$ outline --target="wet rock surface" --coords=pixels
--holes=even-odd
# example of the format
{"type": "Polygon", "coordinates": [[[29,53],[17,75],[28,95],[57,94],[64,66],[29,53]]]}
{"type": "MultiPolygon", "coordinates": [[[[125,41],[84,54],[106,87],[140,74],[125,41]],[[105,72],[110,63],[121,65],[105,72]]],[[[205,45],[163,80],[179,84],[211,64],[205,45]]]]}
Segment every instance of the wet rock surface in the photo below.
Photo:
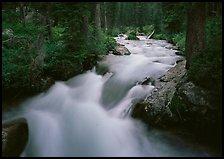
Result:
{"type": "Polygon", "coordinates": [[[165,75],[156,80],[156,85],[152,92],[152,94],[143,101],[137,104],[134,108],[132,112],[132,117],[137,118],[143,121],[147,126],[161,129],[171,131],[177,135],[194,142],[198,144],[204,144],[211,148],[214,153],[218,156],[221,154],[221,107],[214,103],[215,93],[204,89],[196,85],[192,82],[188,80],[185,67],[186,62],[185,60],[177,63],[177,65],[169,70],[165,75]]]}
{"type": "Polygon", "coordinates": [[[20,118],[22,119],[19,119],[5,123],[3,123],[2,128],[2,157],[16,157],[20,156],[26,145],[28,140],[28,126],[26,121],[24,118],[20,118]]]}
{"type": "Polygon", "coordinates": [[[163,118],[171,118],[172,116],[172,112],[171,112],[169,107],[168,106],[171,101],[174,94],[176,90],[176,86],[181,78],[183,78],[184,74],[186,73],[185,66],[186,61],[185,60],[181,62],[180,62],[174,67],[169,70],[166,74],[155,81],[155,87],[153,90],[151,95],[145,99],[142,103],[138,104],[134,107],[139,110],[137,112],[133,111],[133,116],[136,117],[140,115],[139,113],[141,109],[143,114],[147,114],[148,118],[146,122],[148,122],[153,125],[158,125],[162,124],[163,118]]]}
{"type": "Polygon", "coordinates": [[[114,55],[130,55],[131,54],[129,50],[123,45],[118,43],[117,46],[116,46],[114,51],[113,52],[114,55]]]}

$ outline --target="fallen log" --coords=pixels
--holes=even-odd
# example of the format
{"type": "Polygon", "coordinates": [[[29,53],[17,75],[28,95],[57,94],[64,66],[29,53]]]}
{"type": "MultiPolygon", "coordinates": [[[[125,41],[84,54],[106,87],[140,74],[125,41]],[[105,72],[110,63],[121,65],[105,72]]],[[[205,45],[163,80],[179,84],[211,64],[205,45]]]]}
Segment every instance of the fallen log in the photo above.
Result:
{"type": "Polygon", "coordinates": [[[150,39],[154,33],[155,31],[154,29],[151,34],[149,36],[148,35],[146,39],[150,39]]]}

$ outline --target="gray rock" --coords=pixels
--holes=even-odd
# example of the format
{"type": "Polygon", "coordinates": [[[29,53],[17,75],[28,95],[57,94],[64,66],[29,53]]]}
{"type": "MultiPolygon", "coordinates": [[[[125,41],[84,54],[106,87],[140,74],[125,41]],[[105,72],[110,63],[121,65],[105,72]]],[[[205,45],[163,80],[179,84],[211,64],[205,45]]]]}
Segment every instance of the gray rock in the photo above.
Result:
{"type": "MultiPolygon", "coordinates": [[[[185,67],[186,61],[186,60],[183,61],[178,63],[175,67],[170,69],[167,73],[156,81],[156,85],[152,92],[153,93],[142,102],[136,105],[136,108],[140,106],[145,108],[138,108],[138,113],[136,114],[140,113],[147,114],[147,121],[149,121],[151,125],[155,125],[155,124],[159,125],[163,120],[163,118],[172,118],[173,114],[170,110],[169,105],[176,90],[176,87],[181,78],[185,75],[186,71],[185,67]]],[[[139,116],[134,113],[135,115],[133,116],[139,116]]],[[[135,111],[134,109],[133,112],[135,111]]]]}
{"type": "Polygon", "coordinates": [[[149,77],[144,78],[142,81],[137,82],[138,85],[149,85],[150,82],[151,84],[151,85],[155,86],[155,79],[151,77],[152,78],[149,77]]]}
{"type": "Polygon", "coordinates": [[[175,67],[170,69],[166,74],[157,80],[156,85],[151,94],[143,101],[136,104],[133,109],[131,113],[132,117],[137,118],[141,120],[150,128],[152,127],[163,130],[168,131],[184,139],[188,139],[194,143],[202,144],[203,145],[205,144],[213,149],[215,145],[217,152],[221,152],[221,122],[222,117],[221,108],[222,110],[221,101],[221,97],[216,97],[217,92],[213,91],[209,91],[196,85],[190,81],[187,76],[185,66],[186,62],[185,60],[177,63],[175,67]]]}
{"type": "Polygon", "coordinates": [[[113,51],[111,50],[110,49],[109,54],[113,54],[113,51]]]}
{"type": "Polygon", "coordinates": [[[123,45],[119,44],[115,47],[115,51],[112,53],[115,55],[130,55],[131,54],[130,51],[123,45]]]}
{"type": "Polygon", "coordinates": [[[118,37],[124,37],[124,34],[118,34],[118,37]]]}
{"type": "Polygon", "coordinates": [[[184,83],[178,90],[178,94],[188,102],[191,104],[201,106],[208,106],[210,105],[208,100],[209,92],[197,86],[194,83],[190,82],[186,82],[188,83],[184,83]]]}
{"type": "Polygon", "coordinates": [[[167,49],[175,50],[179,49],[175,46],[171,45],[168,45],[164,47],[167,49]]]}
{"type": "MultiPolygon", "coordinates": [[[[186,71],[185,66],[186,60],[181,60],[183,61],[178,62],[176,66],[172,68],[163,76],[158,79],[163,82],[167,82],[174,81],[176,83],[185,75],[186,71]]],[[[169,84],[168,82],[167,84],[169,84]]]]}
{"type": "Polygon", "coordinates": [[[28,127],[27,123],[25,119],[19,119],[5,123],[3,123],[2,128],[2,156],[5,157],[16,157],[20,156],[26,145],[28,140],[28,127]]]}

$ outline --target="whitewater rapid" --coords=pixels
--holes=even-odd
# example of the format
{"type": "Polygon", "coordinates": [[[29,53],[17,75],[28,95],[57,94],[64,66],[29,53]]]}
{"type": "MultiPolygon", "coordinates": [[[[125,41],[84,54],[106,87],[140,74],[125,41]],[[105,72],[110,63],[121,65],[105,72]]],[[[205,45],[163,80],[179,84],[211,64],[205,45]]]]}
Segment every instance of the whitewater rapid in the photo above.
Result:
{"type": "Polygon", "coordinates": [[[97,74],[95,68],[72,78],[65,82],[59,81],[54,84],[47,92],[44,92],[22,103],[18,112],[10,116],[17,117],[23,117],[27,119],[29,130],[29,138],[25,149],[21,155],[23,157],[32,156],[37,157],[48,156],[55,157],[59,156],[63,157],[70,156],[80,157],[84,156],[88,157],[129,156],[205,156],[206,154],[194,151],[185,145],[177,138],[170,140],[168,136],[156,130],[148,130],[143,123],[130,117],[127,112],[133,104],[143,99],[150,94],[154,87],[150,82],[148,86],[136,84],[146,77],[157,78],[165,74],[168,70],[176,65],[176,61],[183,58],[175,54],[176,50],[166,49],[172,45],[163,40],[146,39],[144,36],[140,36],[140,41],[128,40],[124,40],[126,37],[117,37],[115,38],[118,43],[123,44],[129,49],[132,55],[122,56],[118,56],[111,54],[107,55],[99,64],[106,65],[109,69],[107,73],[103,75],[97,74]]]}

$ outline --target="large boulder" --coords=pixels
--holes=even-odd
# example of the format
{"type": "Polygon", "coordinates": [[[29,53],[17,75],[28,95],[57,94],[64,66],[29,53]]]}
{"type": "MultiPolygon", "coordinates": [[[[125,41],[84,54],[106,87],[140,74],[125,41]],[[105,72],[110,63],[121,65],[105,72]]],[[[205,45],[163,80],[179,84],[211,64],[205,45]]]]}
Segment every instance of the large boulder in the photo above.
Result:
{"type": "Polygon", "coordinates": [[[175,67],[170,69],[166,74],[155,81],[155,85],[156,85],[152,92],[150,96],[146,98],[142,103],[137,104],[133,110],[133,115],[131,116],[136,117],[141,119],[142,114],[148,118],[144,117],[145,122],[152,126],[154,125],[159,126],[157,125],[166,126],[166,124],[162,124],[165,118],[167,122],[167,118],[172,118],[173,115],[169,107],[168,107],[176,90],[176,86],[177,86],[179,80],[185,76],[186,70],[185,68],[186,60],[179,62],[175,67]]]}
{"type": "Polygon", "coordinates": [[[130,55],[131,53],[130,52],[125,46],[118,43],[116,46],[114,51],[113,52],[114,55],[130,55]]]}
{"type": "Polygon", "coordinates": [[[186,61],[179,61],[176,66],[172,68],[163,76],[156,81],[156,85],[152,92],[150,96],[143,101],[135,105],[135,106],[132,110],[132,117],[137,118],[143,121],[147,126],[166,130],[171,132],[185,139],[190,140],[196,144],[203,145],[207,146],[210,150],[219,155],[221,151],[221,120],[222,116],[221,109],[221,97],[218,97],[217,92],[205,89],[196,85],[188,79],[185,67],[186,61]]]}
{"type": "Polygon", "coordinates": [[[176,66],[172,68],[163,76],[156,80],[156,85],[152,92],[150,96],[149,96],[142,102],[137,104],[133,110],[132,116],[142,119],[141,118],[142,113],[148,117],[143,119],[147,119],[145,122],[152,126],[160,127],[165,128],[171,125],[179,123],[194,121],[198,119],[203,121],[207,120],[206,114],[219,110],[219,108],[216,104],[212,104],[215,94],[205,89],[195,85],[193,82],[189,81],[187,76],[185,67],[186,61],[178,62],[176,66]]]}
{"type": "Polygon", "coordinates": [[[16,157],[20,156],[26,145],[28,140],[28,127],[27,123],[25,119],[21,118],[22,119],[19,119],[5,123],[3,123],[2,128],[2,156],[5,157],[16,157]]]}

